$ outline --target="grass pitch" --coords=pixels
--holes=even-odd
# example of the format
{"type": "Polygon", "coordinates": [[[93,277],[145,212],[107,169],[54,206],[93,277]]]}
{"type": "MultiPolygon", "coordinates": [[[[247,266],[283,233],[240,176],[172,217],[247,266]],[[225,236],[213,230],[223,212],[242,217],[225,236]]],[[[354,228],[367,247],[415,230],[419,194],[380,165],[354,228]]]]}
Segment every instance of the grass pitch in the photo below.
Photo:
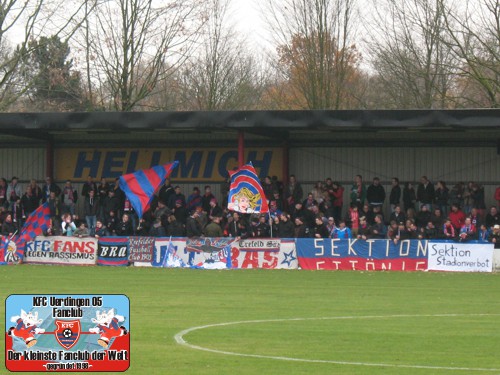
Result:
{"type": "MultiPolygon", "coordinates": [[[[210,271],[181,269],[39,266],[21,265],[0,268],[3,302],[9,294],[126,294],[131,300],[131,365],[127,374],[399,374],[500,374],[500,274],[301,271],[269,270],[238,270],[210,271]],[[220,352],[202,351],[178,344],[173,337],[181,331],[204,326],[185,334],[182,338],[190,344],[220,352]],[[241,353],[248,356],[223,354],[219,352],[241,353]],[[211,326],[231,322],[241,323],[211,326]]],[[[5,322],[5,311],[3,307],[0,317],[5,322]]],[[[5,353],[3,340],[0,349],[5,353]]]]}

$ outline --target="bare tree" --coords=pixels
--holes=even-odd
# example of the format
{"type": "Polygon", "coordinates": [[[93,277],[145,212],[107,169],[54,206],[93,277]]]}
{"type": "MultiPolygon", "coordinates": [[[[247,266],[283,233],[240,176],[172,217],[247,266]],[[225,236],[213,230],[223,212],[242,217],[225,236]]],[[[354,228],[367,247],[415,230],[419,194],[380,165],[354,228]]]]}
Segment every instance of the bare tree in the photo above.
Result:
{"type": "Polygon", "coordinates": [[[279,1],[267,0],[266,19],[277,47],[278,55],[276,66],[279,77],[277,83],[276,92],[287,92],[284,104],[294,108],[321,109],[339,109],[352,106],[350,89],[357,77],[360,55],[354,43],[353,35],[354,31],[355,0],[289,0],[279,1]]]}
{"type": "Polygon", "coordinates": [[[375,27],[370,24],[371,37],[367,44],[372,56],[372,63],[378,83],[384,88],[386,103],[378,103],[379,106],[391,108],[446,108],[453,104],[453,80],[455,76],[457,62],[446,41],[444,9],[440,5],[440,0],[383,0],[378,3],[375,19],[375,27]],[[374,30],[378,30],[378,34],[373,35],[374,30]]]}
{"type": "Polygon", "coordinates": [[[211,0],[206,2],[208,19],[203,29],[203,36],[198,49],[187,63],[180,78],[181,83],[183,100],[182,107],[186,109],[211,110],[250,109],[255,107],[259,100],[262,90],[262,73],[257,59],[246,52],[245,42],[236,32],[234,26],[230,20],[230,0],[211,0]]]}
{"type": "Polygon", "coordinates": [[[26,79],[26,75],[22,71],[20,62],[32,53],[37,44],[29,43],[43,35],[54,35],[66,41],[70,38],[81,23],[81,15],[82,5],[86,0],[78,2],[70,9],[62,10],[64,1],[60,0],[0,0],[0,110],[6,110],[31,87],[32,82],[26,79]],[[55,18],[59,21],[54,22],[55,18]]]}
{"type": "Polygon", "coordinates": [[[459,69],[459,86],[462,92],[461,96],[463,104],[484,107],[498,108],[500,103],[500,0],[483,0],[476,2],[464,2],[461,7],[452,7],[446,0],[441,0],[442,13],[445,17],[444,24],[449,36],[447,42],[460,61],[459,69]]]}
{"type": "Polygon", "coordinates": [[[180,65],[187,57],[199,30],[205,19],[198,2],[194,0],[173,0],[169,1],[151,0],[111,0],[97,4],[84,30],[81,45],[86,51],[86,68],[87,84],[89,92],[94,89],[97,94],[96,102],[102,107],[120,111],[131,111],[149,96],[154,95],[161,82],[166,80],[180,65]]]}

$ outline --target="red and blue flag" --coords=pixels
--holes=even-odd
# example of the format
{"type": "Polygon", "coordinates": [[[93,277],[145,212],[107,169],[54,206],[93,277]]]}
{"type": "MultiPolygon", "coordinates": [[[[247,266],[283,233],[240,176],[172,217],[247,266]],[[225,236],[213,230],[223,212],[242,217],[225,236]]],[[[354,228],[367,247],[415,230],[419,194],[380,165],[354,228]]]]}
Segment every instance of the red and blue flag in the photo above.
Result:
{"type": "Polygon", "coordinates": [[[264,213],[269,212],[268,203],[254,167],[249,163],[234,171],[229,171],[231,179],[230,188],[228,199],[228,208],[231,210],[242,213],[264,213]]]}
{"type": "Polygon", "coordinates": [[[133,173],[122,175],[119,180],[119,186],[125,194],[140,219],[149,208],[154,195],[170,175],[173,169],[178,165],[178,160],[164,165],[154,167],[150,169],[137,171],[133,173]]]}
{"type": "Polygon", "coordinates": [[[13,259],[5,259],[5,257],[8,253],[8,249],[11,238],[2,239],[2,244],[3,260],[9,263],[16,263],[23,260],[25,247],[27,242],[32,240],[37,236],[41,235],[50,228],[51,218],[50,209],[48,203],[46,202],[30,214],[22,228],[19,235],[13,242],[15,243],[15,254],[11,254],[13,259]]]}

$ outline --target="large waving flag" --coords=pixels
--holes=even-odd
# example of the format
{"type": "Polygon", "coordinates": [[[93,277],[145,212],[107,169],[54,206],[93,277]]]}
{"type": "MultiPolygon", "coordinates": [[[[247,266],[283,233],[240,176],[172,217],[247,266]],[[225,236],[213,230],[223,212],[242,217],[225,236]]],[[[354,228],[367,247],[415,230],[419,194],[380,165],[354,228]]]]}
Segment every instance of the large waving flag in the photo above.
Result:
{"type": "MultiPolygon", "coordinates": [[[[50,222],[51,218],[50,209],[47,201],[46,203],[38,207],[35,211],[30,214],[21,230],[19,235],[15,241],[16,247],[16,252],[15,257],[22,260],[24,256],[25,247],[27,242],[34,239],[35,237],[43,234],[50,226],[50,222]]],[[[7,245],[3,248],[7,248],[8,244],[7,245]]]]}
{"type": "Polygon", "coordinates": [[[170,175],[173,169],[178,165],[178,161],[176,161],[160,166],[156,166],[150,169],[137,171],[130,174],[122,175],[119,180],[119,185],[126,195],[139,218],[142,218],[143,214],[148,210],[152,199],[156,191],[163,185],[165,181],[170,175]]]}
{"type": "Polygon", "coordinates": [[[235,171],[229,171],[231,179],[230,188],[228,199],[228,208],[231,210],[242,213],[264,213],[269,212],[268,203],[254,167],[250,163],[241,167],[235,171]]]}

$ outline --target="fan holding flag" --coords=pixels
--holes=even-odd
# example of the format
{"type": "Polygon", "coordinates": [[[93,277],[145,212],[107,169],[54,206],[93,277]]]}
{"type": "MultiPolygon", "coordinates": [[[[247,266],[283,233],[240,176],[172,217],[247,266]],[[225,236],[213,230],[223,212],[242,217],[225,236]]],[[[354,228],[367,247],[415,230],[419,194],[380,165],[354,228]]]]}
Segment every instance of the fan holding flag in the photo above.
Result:
{"type": "Polygon", "coordinates": [[[263,190],[253,165],[249,163],[234,171],[229,171],[231,180],[228,201],[228,209],[234,211],[241,213],[265,213],[269,211],[268,204],[263,190]]]}

